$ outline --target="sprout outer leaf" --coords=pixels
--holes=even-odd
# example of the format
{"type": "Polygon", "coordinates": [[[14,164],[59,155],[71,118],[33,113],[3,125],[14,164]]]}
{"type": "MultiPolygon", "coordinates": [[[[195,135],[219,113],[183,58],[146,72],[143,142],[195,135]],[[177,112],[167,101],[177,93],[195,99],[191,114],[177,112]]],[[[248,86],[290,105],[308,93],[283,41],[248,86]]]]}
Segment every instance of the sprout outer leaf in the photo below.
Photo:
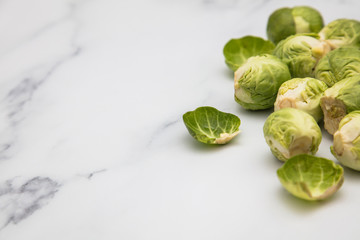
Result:
{"type": "Polygon", "coordinates": [[[314,71],[318,61],[326,54],[330,51],[330,47],[324,42],[322,42],[318,39],[318,35],[314,34],[299,34],[295,35],[292,35],[278,43],[278,44],[274,50],[273,54],[282,60],[289,68],[292,77],[314,77],[314,71]]]}
{"type": "Polygon", "coordinates": [[[251,36],[246,36],[241,38],[229,40],[224,47],[223,52],[225,58],[225,62],[230,69],[236,71],[242,64],[246,62],[247,59],[253,56],[269,53],[273,53],[272,52],[275,46],[272,42],[265,40],[259,37],[251,36]]]}
{"type": "Polygon", "coordinates": [[[331,146],[331,151],[337,160],[345,166],[355,170],[360,171],[360,111],[356,110],[346,115],[340,122],[338,130],[334,134],[333,142],[333,146],[331,146]]]}
{"type": "Polygon", "coordinates": [[[270,40],[276,44],[287,37],[296,34],[295,20],[292,14],[292,9],[290,8],[280,8],[273,12],[270,16],[268,20],[267,27],[267,36],[270,40]],[[280,23],[282,23],[286,24],[285,26],[280,23]]]}
{"type": "Polygon", "coordinates": [[[297,6],[292,9],[292,13],[294,17],[297,31],[296,30],[297,35],[299,33],[318,33],[324,26],[323,18],[322,17],[320,13],[320,12],[313,8],[308,6],[297,6]]]}
{"type": "Polygon", "coordinates": [[[320,80],[326,83],[330,87],[334,85],[337,82],[341,80],[355,75],[360,74],[360,48],[356,47],[346,46],[348,47],[341,47],[331,51],[325,55],[322,59],[319,60],[318,64],[315,69],[315,77],[320,80]]]}
{"type": "Polygon", "coordinates": [[[291,8],[282,8],[278,9],[271,14],[268,20],[267,27],[267,35],[269,39],[276,44],[282,40],[292,35],[303,33],[318,33],[322,29],[324,25],[322,16],[316,9],[306,6],[298,6],[291,8]]]}
{"type": "Polygon", "coordinates": [[[344,174],[343,168],[339,165],[328,159],[305,154],[301,154],[290,158],[282,167],[277,170],[277,174],[280,181],[284,188],[293,195],[299,198],[312,201],[326,199],[336,192],[342,185],[344,180],[343,174],[344,174]]]}
{"type": "Polygon", "coordinates": [[[322,29],[319,33],[321,40],[326,41],[330,45],[333,50],[342,46],[356,46],[360,47],[360,22],[356,20],[348,19],[338,19],[331,22],[322,29]]]}
{"type": "Polygon", "coordinates": [[[236,116],[232,114],[219,111],[215,108],[206,106],[204,107],[200,107],[193,111],[189,111],[183,115],[183,119],[184,123],[190,134],[192,136],[197,140],[204,143],[209,144],[225,144],[228,142],[239,133],[239,127],[241,123],[240,119],[236,116]]]}
{"type": "Polygon", "coordinates": [[[315,154],[317,151],[321,141],[322,137],[320,128],[312,116],[305,112],[294,108],[284,108],[270,114],[266,120],[263,127],[263,131],[265,139],[271,151],[279,160],[284,161],[294,156],[301,154],[315,154]]]}
{"type": "Polygon", "coordinates": [[[354,75],[354,76],[342,80],[336,83],[331,87],[326,90],[320,100],[320,105],[324,114],[324,127],[330,134],[334,134],[337,129],[342,118],[347,114],[351,112],[356,110],[360,110],[360,97],[358,93],[360,92],[360,75],[354,75]]]}
{"type": "Polygon", "coordinates": [[[277,111],[283,108],[289,107],[299,109],[304,111],[312,115],[317,122],[323,117],[323,113],[320,106],[320,99],[323,95],[324,91],[327,89],[327,85],[323,82],[314,78],[308,78],[294,78],[285,82],[280,86],[274,106],[274,110],[277,111]]]}
{"type": "Polygon", "coordinates": [[[290,79],[291,77],[288,67],[278,58],[272,55],[264,54],[265,55],[251,57],[236,71],[234,77],[235,101],[246,109],[253,110],[259,110],[273,107],[279,87],[284,82],[290,79]]]}

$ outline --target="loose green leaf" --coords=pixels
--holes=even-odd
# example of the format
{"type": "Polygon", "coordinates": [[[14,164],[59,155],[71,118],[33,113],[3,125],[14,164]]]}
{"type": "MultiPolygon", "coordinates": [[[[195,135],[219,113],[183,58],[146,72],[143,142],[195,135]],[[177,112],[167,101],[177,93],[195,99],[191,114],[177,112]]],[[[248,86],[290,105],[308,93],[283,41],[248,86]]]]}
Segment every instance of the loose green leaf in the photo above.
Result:
{"type": "Polygon", "coordinates": [[[225,44],[223,51],[225,58],[225,62],[229,68],[235,72],[248,58],[258,55],[267,53],[271,54],[275,46],[272,42],[265,40],[259,37],[251,36],[247,36],[240,38],[236,39],[232,39],[225,44]]]}
{"type": "Polygon", "coordinates": [[[222,112],[212,107],[200,107],[195,110],[187,112],[183,116],[183,120],[186,127],[191,135],[192,136],[199,141],[208,144],[224,144],[228,142],[239,133],[239,127],[241,122],[239,118],[233,114],[222,112]]]}
{"type": "Polygon", "coordinates": [[[328,159],[327,159],[304,154],[295,156],[289,159],[282,167],[277,170],[277,174],[280,181],[284,188],[293,195],[299,198],[312,201],[325,199],[333,194],[341,187],[344,180],[343,175],[343,168],[339,165],[328,159]]]}

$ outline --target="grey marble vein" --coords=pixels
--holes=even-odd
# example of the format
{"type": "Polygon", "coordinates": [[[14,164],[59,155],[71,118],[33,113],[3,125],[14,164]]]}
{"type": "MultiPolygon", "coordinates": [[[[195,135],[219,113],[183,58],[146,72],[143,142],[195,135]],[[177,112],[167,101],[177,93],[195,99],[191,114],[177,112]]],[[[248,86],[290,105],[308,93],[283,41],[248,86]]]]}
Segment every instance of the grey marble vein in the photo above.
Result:
{"type": "Polygon", "coordinates": [[[106,172],[108,170],[106,169],[99,169],[101,170],[94,171],[90,173],[87,175],[87,179],[91,180],[95,175],[106,172]]]}
{"type": "Polygon", "coordinates": [[[10,158],[9,152],[14,145],[16,140],[16,129],[18,124],[23,121],[27,117],[21,114],[28,103],[31,102],[32,98],[35,93],[45,82],[49,80],[54,73],[63,65],[81,53],[81,48],[78,46],[74,46],[73,51],[68,55],[59,60],[46,69],[44,71],[40,76],[32,77],[26,77],[18,84],[11,89],[4,100],[4,105],[6,105],[7,118],[9,126],[8,125],[7,133],[3,135],[0,144],[0,160],[10,158]]]}
{"type": "Polygon", "coordinates": [[[218,8],[228,9],[233,8],[239,8],[239,7],[243,8],[245,7],[250,9],[247,11],[245,11],[249,14],[253,14],[253,12],[258,11],[258,9],[264,8],[266,4],[272,3],[271,2],[271,0],[263,0],[257,1],[245,0],[239,1],[241,0],[203,0],[202,3],[205,6],[210,6],[218,8]]]}
{"type": "Polygon", "coordinates": [[[201,2],[205,5],[212,5],[218,7],[232,7],[238,4],[238,0],[224,0],[226,1],[222,0],[204,0],[201,2]]]}
{"type": "Polygon", "coordinates": [[[72,2],[68,3],[68,10],[64,15],[59,18],[46,23],[46,24],[40,27],[35,31],[33,32],[28,36],[27,36],[19,42],[14,46],[0,53],[0,57],[10,54],[15,50],[21,46],[28,43],[28,42],[32,41],[51,30],[57,27],[66,21],[70,20],[69,19],[73,20],[77,19],[75,17],[76,13],[78,10],[82,5],[91,0],[83,0],[85,1],[80,1],[72,2]]]}
{"type": "Polygon", "coordinates": [[[31,39],[39,36],[46,33],[48,29],[51,29],[58,26],[59,24],[69,20],[73,21],[75,25],[75,28],[69,43],[72,49],[67,55],[62,57],[49,66],[48,65],[44,66],[43,74],[33,74],[36,76],[29,76],[25,77],[20,83],[10,90],[6,98],[9,108],[9,112],[8,116],[11,118],[23,109],[24,105],[29,101],[30,101],[35,91],[45,82],[64,64],[75,57],[79,55],[82,49],[76,41],[76,38],[79,33],[81,23],[77,20],[76,16],[76,12],[81,4],[70,3],[69,6],[69,11],[67,15],[61,19],[58,20],[54,23],[50,23],[44,28],[33,34],[31,39]]]}
{"type": "Polygon", "coordinates": [[[18,178],[10,179],[0,184],[0,230],[1,230],[11,223],[16,224],[22,221],[47,204],[53,198],[60,188],[61,184],[47,177],[35,177],[31,179],[25,179],[18,178]]]}
{"type": "Polygon", "coordinates": [[[17,86],[10,90],[6,98],[8,105],[9,110],[8,115],[9,119],[13,119],[13,123],[16,123],[16,119],[14,119],[15,115],[22,111],[27,102],[31,101],[32,97],[37,89],[53,75],[57,69],[68,61],[77,56],[81,52],[81,48],[79,46],[75,46],[72,52],[67,56],[61,59],[55,63],[46,70],[43,75],[37,78],[31,77],[27,77],[22,80],[17,86]]]}
{"type": "Polygon", "coordinates": [[[42,85],[51,78],[53,74],[65,64],[80,54],[82,49],[80,45],[77,42],[77,37],[81,29],[81,23],[76,16],[79,7],[87,1],[82,1],[77,4],[73,3],[69,5],[69,13],[63,18],[55,22],[48,24],[44,29],[38,31],[31,36],[31,41],[43,34],[46,34],[49,29],[56,28],[61,23],[65,21],[71,21],[74,23],[75,27],[69,41],[71,49],[66,55],[62,56],[51,63],[42,66],[38,66],[28,73],[23,79],[9,91],[3,100],[3,105],[6,106],[5,109],[9,126],[7,131],[0,140],[0,160],[10,158],[12,154],[10,153],[13,146],[15,145],[17,132],[16,129],[17,125],[27,117],[23,114],[23,110],[29,102],[31,102],[33,96],[42,85]]]}
{"type": "Polygon", "coordinates": [[[157,140],[157,138],[161,137],[161,133],[162,134],[170,128],[178,124],[182,121],[182,116],[178,115],[180,116],[175,117],[174,119],[170,119],[170,120],[164,122],[157,127],[152,134],[146,146],[147,148],[151,147],[153,143],[157,140]]]}

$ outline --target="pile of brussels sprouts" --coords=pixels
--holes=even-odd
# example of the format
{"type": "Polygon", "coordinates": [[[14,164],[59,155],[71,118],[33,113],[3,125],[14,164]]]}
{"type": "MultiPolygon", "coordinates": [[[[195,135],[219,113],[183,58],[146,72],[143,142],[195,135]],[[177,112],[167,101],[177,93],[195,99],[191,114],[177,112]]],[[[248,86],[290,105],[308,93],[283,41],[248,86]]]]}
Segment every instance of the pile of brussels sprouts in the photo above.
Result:
{"type": "MultiPolygon", "coordinates": [[[[279,180],[288,191],[297,197],[308,200],[318,200],[326,198],[336,192],[343,183],[343,168],[331,160],[315,156],[322,138],[321,130],[318,123],[324,120],[324,128],[334,137],[331,152],[342,165],[360,171],[360,21],[348,19],[339,19],[331,22],[325,26],[321,15],[316,9],[306,6],[298,6],[291,8],[282,8],[275,11],[269,17],[266,29],[268,40],[253,36],[248,36],[228,41],[223,50],[226,65],[234,72],[234,99],[244,108],[250,110],[260,110],[273,108],[274,112],[266,119],[263,128],[265,140],[274,156],[285,163],[277,172],[279,180]]],[[[234,115],[222,112],[210,107],[202,107],[183,115],[184,122],[191,135],[199,141],[210,144],[225,144],[239,133],[240,120],[234,115]]]]}

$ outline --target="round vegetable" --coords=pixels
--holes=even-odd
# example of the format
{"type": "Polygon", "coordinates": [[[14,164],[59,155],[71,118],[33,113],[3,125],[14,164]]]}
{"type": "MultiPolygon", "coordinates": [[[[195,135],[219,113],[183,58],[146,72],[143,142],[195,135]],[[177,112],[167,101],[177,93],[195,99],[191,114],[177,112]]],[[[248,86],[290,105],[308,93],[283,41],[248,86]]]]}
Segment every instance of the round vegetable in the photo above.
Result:
{"type": "Polygon", "coordinates": [[[315,69],[315,74],[316,78],[326,83],[330,87],[334,85],[337,82],[345,78],[353,76],[360,73],[360,48],[348,46],[349,47],[341,47],[334,50],[325,55],[318,63],[315,69]]]}
{"type": "Polygon", "coordinates": [[[190,134],[192,136],[197,140],[204,143],[211,144],[223,144],[227,143],[234,137],[239,133],[239,127],[241,122],[239,118],[233,114],[222,112],[212,107],[200,107],[195,110],[187,112],[183,115],[183,119],[184,123],[190,134]]]}
{"type": "Polygon", "coordinates": [[[294,108],[284,108],[272,113],[265,122],[263,129],[264,137],[272,152],[279,160],[284,161],[294,156],[301,154],[315,154],[317,151],[322,138],[321,131],[317,123],[312,116],[305,112],[294,108]]]}
{"type": "Polygon", "coordinates": [[[235,73],[234,83],[235,93],[235,99],[240,105],[246,109],[255,110],[265,109],[273,107],[276,98],[277,92],[281,84],[291,78],[288,68],[283,62],[276,57],[268,54],[249,58],[235,73]]]}
{"type": "Polygon", "coordinates": [[[268,20],[267,27],[267,33],[268,39],[276,44],[289,36],[299,33],[318,33],[322,29],[324,25],[322,17],[320,13],[316,9],[306,6],[299,6],[291,8],[281,8],[273,12],[270,16],[268,20]]]}
{"type": "Polygon", "coordinates": [[[324,114],[324,127],[330,134],[334,134],[338,127],[341,120],[346,114],[351,112],[355,110],[360,110],[360,102],[359,98],[360,86],[360,75],[355,75],[355,76],[348,78],[342,80],[336,83],[331,87],[326,90],[320,100],[320,105],[324,114]]]}
{"type": "Polygon", "coordinates": [[[271,53],[276,46],[271,42],[263,39],[259,37],[251,36],[246,36],[241,38],[236,39],[232,39],[226,43],[224,47],[223,52],[225,58],[225,62],[231,70],[235,71],[250,57],[262,54],[271,53]]]}
{"type": "Polygon", "coordinates": [[[354,46],[360,46],[360,22],[356,20],[348,19],[339,19],[331,22],[322,29],[319,33],[320,39],[326,41],[331,47],[333,49],[343,46],[353,45],[354,46]]]}
{"type": "Polygon", "coordinates": [[[360,171],[360,111],[358,110],[352,112],[348,114],[341,120],[339,125],[339,129],[334,133],[333,146],[331,146],[331,151],[338,161],[342,163],[343,165],[356,170],[360,171]]]}
{"type": "Polygon", "coordinates": [[[343,175],[344,173],[343,168],[339,165],[328,159],[313,156],[304,154],[305,155],[298,155],[288,160],[282,167],[277,170],[277,174],[280,181],[284,188],[293,195],[299,198],[312,201],[325,199],[333,194],[342,186],[344,179],[343,175]]]}
{"type": "Polygon", "coordinates": [[[276,100],[274,106],[274,110],[277,111],[283,108],[291,107],[292,108],[296,108],[304,111],[312,115],[317,122],[323,117],[323,113],[320,106],[320,99],[323,94],[323,92],[327,89],[327,85],[323,82],[319,80],[312,78],[294,78],[283,83],[279,89],[276,100]]]}
{"type": "Polygon", "coordinates": [[[274,55],[279,58],[288,65],[292,77],[314,77],[314,70],[317,63],[320,58],[330,51],[330,47],[324,42],[322,42],[316,38],[316,35],[293,35],[283,40],[278,44],[274,50],[274,55]]]}

